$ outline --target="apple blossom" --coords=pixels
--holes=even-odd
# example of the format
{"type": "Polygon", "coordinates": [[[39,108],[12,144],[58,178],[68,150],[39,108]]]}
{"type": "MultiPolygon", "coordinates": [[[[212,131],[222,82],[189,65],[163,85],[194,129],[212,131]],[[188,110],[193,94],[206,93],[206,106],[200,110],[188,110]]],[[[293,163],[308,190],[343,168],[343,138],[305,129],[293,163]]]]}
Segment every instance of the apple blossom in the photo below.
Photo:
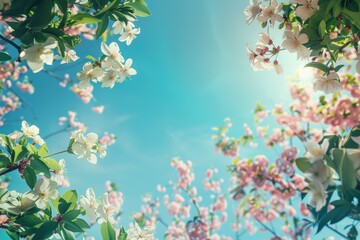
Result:
{"type": "Polygon", "coordinates": [[[81,82],[77,85],[81,88],[87,88],[91,86],[90,83],[90,81],[96,82],[102,75],[103,77],[104,72],[102,69],[96,66],[94,67],[92,63],[88,62],[83,66],[83,70],[82,71],[77,73],[77,77],[80,81],[81,82]]]}
{"type": "Polygon", "coordinates": [[[110,45],[106,45],[103,41],[101,44],[101,49],[102,53],[106,56],[102,62],[101,63],[102,68],[108,70],[112,68],[116,71],[120,66],[121,63],[124,62],[124,59],[122,55],[121,54],[120,49],[117,43],[115,42],[110,43],[110,45]]]}
{"type": "Polygon", "coordinates": [[[96,198],[95,194],[92,188],[88,188],[86,191],[86,197],[82,196],[80,198],[80,206],[85,209],[86,214],[93,223],[96,222],[97,216],[97,210],[99,205],[96,199],[96,198]]]}
{"type": "Polygon", "coordinates": [[[65,53],[65,55],[61,62],[61,64],[63,64],[68,63],[72,61],[74,62],[78,60],[80,58],[75,54],[77,53],[73,50],[67,50],[65,53]]]}
{"type": "Polygon", "coordinates": [[[269,6],[267,7],[262,7],[262,10],[257,17],[260,22],[268,22],[266,21],[270,20],[272,25],[273,27],[276,21],[281,22],[285,20],[279,15],[279,13],[282,9],[282,4],[278,4],[276,0],[270,0],[269,6]]]}
{"type": "Polygon", "coordinates": [[[79,131],[75,131],[72,135],[72,139],[74,139],[74,141],[72,145],[71,146],[72,151],[77,155],[79,156],[79,158],[85,157],[90,163],[95,164],[97,163],[97,158],[95,154],[93,154],[97,152],[97,147],[98,137],[95,133],[91,133],[87,134],[84,138],[83,132],[78,130],[79,131]]]}
{"type": "Polygon", "coordinates": [[[304,33],[300,33],[300,28],[298,27],[294,29],[294,32],[290,30],[285,31],[284,34],[284,40],[282,44],[282,46],[290,52],[292,53],[295,52],[297,53],[297,59],[305,59],[309,57],[310,55],[310,50],[306,47],[303,45],[309,41],[309,40],[308,36],[304,33]]]}
{"type": "Polygon", "coordinates": [[[251,24],[253,21],[261,11],[261,9],[257,0],[250,0],[250,5],[245,8],[244,13],[247,17],[246,22],[247,24],[251,24]]]}
{"type": "Polygon", "coordinates": [[[36,205],[41,209],[45,209],[48,203],[49,198],[50,199],[55,199],[58,197],[57,184],[55,181],[50,180],[46,178],[40,178],[36,183],[34,189],[29,192],[29,198],[35,201],[36,205]]]}
{"type": "Polygon", "coordinates": [[[121,65],[120,72],[120,79],[117,81],[122,82],[124,81],[126,77],[130,78],[130,76],[138,74],[134,68],[131,68],[132,62],[133,62],[132,59],[127,59],[124,65],[121,65]]]}
{"type": "Polygon", "coordinates": [[[133,28],[135,27],[133,23],[130,21],[128,21],[128,22],[124,28],[122,32],[120,32],[121,35],[119,39],[120,42],[126,42],[127,45],[130,45],[134,39],[135,39],[137,34],[140,34],[140,28],[133,28]]]}
{"type": "Polygon", "coordinates": [[[132,226],[127,232],[128,236],[127,237],[128,240],[153,240],[155,239],[153,235],[153,228],[149,227],[144,227],[142,230],[139,225],[135,222],[132,226]]]}
{"type": "Polygon", "coordinates": [[[40,72],[44,67],[44,64],[51,65],[52,65],[54,58],[54,54],[52,50],[53,49],[57,47],[57,41],[56,41],[52,38],[48,38],[46,42],[42,43],[36,43],[31,47],[25,49],[23,59],[27,60],[27,63],[34,73],[40,72]]]}

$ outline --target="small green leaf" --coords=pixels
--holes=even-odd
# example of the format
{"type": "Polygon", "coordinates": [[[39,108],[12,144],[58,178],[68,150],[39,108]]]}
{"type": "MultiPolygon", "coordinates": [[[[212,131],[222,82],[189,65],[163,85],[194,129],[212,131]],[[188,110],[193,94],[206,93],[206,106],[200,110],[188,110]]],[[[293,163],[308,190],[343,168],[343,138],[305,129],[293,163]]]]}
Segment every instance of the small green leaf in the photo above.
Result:
{"type": "Polygon", "coordinates": [[[303,173],[307,171],[312,165],[307,158],[299,158],[295,160],[296,164],[296,165],[300,171],[304,172],[303,173]]]}
{"type": "Polygon", "coordinates": [[[5,52],[0,52],[0,61],[8,61],[12,59],[10,55],[5,52]]]}
{"type": "Polygon", "coordinates": [[[119,235],[118,240],[126,240],[127,239],[127,235],[128,235],[123,227],[121,227],[119,235]]]}

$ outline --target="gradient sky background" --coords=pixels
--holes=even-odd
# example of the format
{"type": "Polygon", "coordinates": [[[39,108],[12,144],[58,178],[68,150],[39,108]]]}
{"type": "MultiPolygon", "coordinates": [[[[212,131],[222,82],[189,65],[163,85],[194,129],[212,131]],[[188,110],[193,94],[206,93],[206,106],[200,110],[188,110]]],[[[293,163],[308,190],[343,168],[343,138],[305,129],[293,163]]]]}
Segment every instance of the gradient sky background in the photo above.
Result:
{"type": "MultiPolygon", "coordinates": [[[[226,183],[229,179],[225,169],[230,160],[215,154],[211,128],[222,124],[225,117],[231,117],[234,121],[233,135],[238,136],[243,133],[242,126],[244,122],[252,122],[252,114],[256,101],[260,101],[270,107],[279,102],[285,103],[289,98],[286,77],[294,74],[300,63],[295,61],[295,56],[284,53],[279,59],[279,63],[286,62],[284,74],[279,76],[274,71],[254,72],[248,63],[245,46],[248,42],[253,47],[258,39],[258,34],[261,30],[256,23],[250,26],[246,26],[243,11],[249,1],[237,0],[216,1],[212,0],[188,0],[180,1],[170,0],[148,1],[153,16],[145,19],[140,19],[136,25],[141,28],[141,33],[131,46],[119,45],[125,58],[133,58],[135,67],[138,73],[133,79],[117,85],[112,89],[103,89],[97,84],[94,92],[97,101],[85,106],[72,92],[58,87],[58,82],[44,73],[29,76],[36,86],[36,94],[25,98],[35,108],[36,120],[26,104],[20,112],[29,122],[40,127],[42,136],[59,129],[57,121],[60,116],[66,116],[69,110],[78,112],[78,120],[87,124],[89,130],[100,134],[106,131],[115,133],[118,137],[117,143],[109,148],[107,158],[99,160],[97,165],[91,165],[84,159],[79,160],[66,154],[58,156],[67,160],[69,178],[73,189],[77,189],[80,194],[84,194],[87,187],[93,187],[98,196],[104,192],[104,181],[111,180],[118,184],[125,197],[123,224],[127,226],[130,214],[138,210],[141,204],[141,197],[149,192],[156,192],[156,184],[165,184],[170,180],[176,180],[176,171],[170,167],[170,161],[175,155],[185,160],[192,160],[198,188],[202,188],[202,178],[206,169],[210,167],[217,167],[226,183]],[[92,112],[90,108],[97,105],[105,105],[105,111],[101,116],[92,112]]],[[[100,42],[85,41],[77,51],[79,56],[91,55],[100,56],[100,42]]],[[[68,133],[63,133],[47,141],[51,152],[63,151],[67,146],[68,133]]],[[[55,72],[60,75],[68,72],[73,79],[82,66],[83,62],[55,72]]],[[[4,131],[9,132],[20,128],[20,122],[10,122],[4,131]]],[[[256,152],[242,151],[242,157],[252,157],[256,152]]],[[[272,150],[261,148],[262,152],[270,157],[274,154],[272,150]]],[[[223,234],[231,235],[230,227],[225,225],[223,234]]],[[[258,233],[260,239],[268,239],[270,235],[258,233]]],[[[159,227],[159,237],[163,234],[163,228],[159,227]]],[[[96,237],[100,239],[98,232],[91,232],[96,237]]],[[[108,39],[107,43],[117,39],[113,37],[108,39]]],[[[230,211],[234,204],[230,203],[230,211]]]]}

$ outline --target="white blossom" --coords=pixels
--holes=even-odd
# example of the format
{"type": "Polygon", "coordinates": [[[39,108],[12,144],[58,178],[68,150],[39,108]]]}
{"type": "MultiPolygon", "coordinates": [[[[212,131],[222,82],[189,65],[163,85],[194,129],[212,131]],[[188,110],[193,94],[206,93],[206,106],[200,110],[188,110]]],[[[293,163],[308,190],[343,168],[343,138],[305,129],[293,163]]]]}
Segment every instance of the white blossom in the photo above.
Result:
{"type": "Polygon", "coordinates": [[[119,82],[123,82],[126,77],[130,78],[130,76],[138,74],[134,68],[131,68],[132,63],[133,63],[132,59],[127,59],[125,63],[126,64],[121,65],[120,72],[120,77],[119,82]]]}
{"type": "Polygon", "coordinates": [[[104,222],[108,222],[113,225],[117,224],[114,218],[115,211],[115,207],[109,203],[109,200],[108,193],[104,193],[103,197],[103,201],[98,207],[97,212],[99,215],[99,219],[98,221],[100,224],[104,222]]]}
{"type": "Polygon", "coordinates": [[[119,39],[120,42],[126,42],[127,45],[130,45],[134,39],[135,39],[137,34],[140,34],[140,28],[133,28],[135,27],[133,23],[129,21],[125,27],[123,32],[120,33],[121,35],[119,39]]]}
{"type": "Polygon", "coordinates": [[[151,227],[147,226],[142,229],[141,229],[139,225],[135,222],[132,227],[128,229],[127,234],[128,234],[127,239],[130,240],[154,240],[154,229],[151,227]]]}
{"type": "Polygon", "coordinates": [[[342,87],[340,82],[339,77],[337,73],[333,71],[329,75],[325,76],[316,76],[315,79],[313,86],[314,91],[322,91],[326,94],[333,93],[338,91],[341,90],[342,87]]]}
{"type": "Polygon", "coordinates": [[[270,0],[270,4],[269,7],[262,7],[262,11],[261,12],[258,16],[258,20],[261,22],[266,22],[270,19],[273,27],[276,21],[281,22],[285,21],[284,20],[279,14],[279,13],[282,9],[282,4],[278,4],[276,0],[270,0]]]}
{"type": "Polygon", "coordinates": [[[27,60],[27,63],[34,73],[36,73],[40,71],[44,68],[44,64],[51,65],[52,65],[54,58],[54,54],[52,49],[56,48],[58,44],[53,38],[49,38],[43,43],[36,43],[32,46],[24,50],[24,54],[23,59],[27,60]]]}
{"type": "Polygon", "coordinates": [[[110,45],[106,45],[103,41],[101,44],[101,49],[102,53],[106,56],[102,62],[101,63],[102,68],[106,69],[107,70],[112,68],[114,69],[118,69],[120,66],[122,61],[123,63],[124,61],[124,59],[122,55],[121,54],[120,49],[117,43],[115,42],[110,43],[110,45]]]}
{"type": "Polygon", "coordinates": [[[326,202],[327,194],[325,190],[323,185],[319,182],[315,180],[316,181],[313,181],[309,184],[310,192],[312,196],[309,204],[315,208],[317,212],[318,211],[319,211],[325,206],[326,202]]]}
{"type": "Polygon", "coordinates": [[[101,83],[102,81],[102,87],[106,87],[113,88],[115,84],[119,79],[119,77],[121,73],[118,71],[116,71],[111,69],[102,76],[99,80],[101,83]]]}
{"type": "Polygon", "coordinates": [[[318,0],[293,0],[293,3],[301,4],[296,8],[295,13],[295,14],[301,18],[304,21],[311,17],[318,9],[318,0]]]}
{"type": "Polygon", "coordinates": [[[65,50],[65,55],[61,62],[61,64],[68,63],[72,61],[74,62],[78,60],[80,58],[75,54],[77,53],[73,50],[67,50],[66,52],[65,50]]]}
{"type": "Polygon", "coordinates": [[[250,5],[245,8],[244,13],[247,17],[246,22],[247,24],[251,24],[256,17],[261,11],[261,9],[257,0],[250,0],[250,5]]]}
{"type": "Polygon", "coordinates": [[[104,73],[104,71],[100,68],[96,66],[94,67],[92,63],[88,62],[84,64],[83,69],[82,71],[77,73],[77,77],[80,81],[81,82],[77,85],[81,88],[86,88],[91,86],[90,84],[90,80],[91,81],[97,82],[98,78],[100,78],[104,73]]]}
{"type": "Polygon", "coordinates": [[[33,190],[29,192],[29,198],[35,201],[36,204],[38,208],[45,209],[49,199],[55,199],[58,197],[57,184],[55,181],[50,180],[46,178],[40,178],[36,183],[34,188],[33,190]]]}
{"type": "Polygon", "coordinates": [[[97,216],[97,210],[99,205],[96,199],[95,193],[94,192],[92,188],[88,188],[86,191],[86,197],[82,196],[80,198],[80,206],[85,209],[86,213],[86,214],[93,223],[95,223],[97,216]]]}
{"type": "Polygon", "coordinates": [[[285,31],[284,34],[284,40],[282,44],[282,48],[283,47],[292,53],[295,52],[297,53],[297,59],[305,59],[309,57],[310,55],[310,50],[306,47],[303,45],[309,41],[309,40],[308,36],[304,33],[300,33],[300,28],[298,27],[296,28],[295,28],[294,32],[289,30],[285,31]]]}
{"type": "Polygon", "coordinates": [[[97,146],[98,138],[97,134],[93,133],[86,134],[85,138],[82,131],[76,131],[74,134],[74,141],[71,147],[72,151],[77,155],[80,157],[79,158],[85,157],[90,163],[95,164],[97,163],[97,158],[95,154],[93,154],[97,152],[97,146]]]}
{"type": "Polygon", "coordinates": [[[313,163],[319,160],[323,160],[325,154],[326,154],[329,144],[329,143],[328,139],[324,139],[324,140],[321,145],[314,141],[309,140],[311,141],[304,142],[304,145],[307,151],[305,155],[305,157],[309,159],[310,163],[313,163]]]}

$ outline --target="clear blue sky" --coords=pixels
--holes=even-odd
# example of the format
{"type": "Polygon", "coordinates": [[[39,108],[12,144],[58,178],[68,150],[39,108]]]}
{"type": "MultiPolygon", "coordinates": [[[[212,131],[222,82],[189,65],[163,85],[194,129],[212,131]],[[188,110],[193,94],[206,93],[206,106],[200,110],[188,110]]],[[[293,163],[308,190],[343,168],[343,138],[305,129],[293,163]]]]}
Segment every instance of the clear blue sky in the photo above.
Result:
{"type": "MultiPolygon", "coordinates": [[[[226,167],[230,160],[215,154],[211,138],[213,126],[220,125],[226,116],[235,120],[234,135],[241,134],[243,122],[252,122],[252,110],[258,100],[270,106],[277,102],[285,102],[289,97],[285,78],[292,74],[299,65],[294,60],[294,56],[283,55],[280,59],[287,63],[285,73],[279,77],[275,72],[253,72],[247,60],[245,45],[249,43],[254,46],[258,38],[259,29],[256,23],[250,26],[246,26],[243,10],[249,1],[237,0],[216,1],[212,0],[186,0],[182,1],[168,0],[165,1],[150,1],[149,6],[153,15],[148,18],[139,20],[137,26],[141,27],[141,33],[131,46],[120,45],[125,58],[132,57],[138,75],[122,84],[117,85],[112,89],[102,89],[97,85],[95,91],[97,102],[85,105],[69,91],[59,88],[57,81],[42,73],[29,76],[36,86],[36,95],[25,98],[35,107],[37,119],[33,119],[29,108],[25,106],[21,113],[28,118],[30,122],[39,126],[43,136],[58,129],[57,118],[66,114],[70,110],[78,112],[78,118],[87,124],[89,130],[100,134],[106,131],[115,133],[118,137],[117,143],[108,149],[108,156],[95,166],[83,159],[79,160],[68,155],[58,156],[67,160],[71,188],[77,189],[80,194],[85,192],[86,188],[92,186],[98,195],[104,191],[104,182],[108,180],[115,181],[120,187],[125,196],[123,223],[127,225],[130,214],[138,210],[141,204],[141,196],[149,192],[155,192],[157,183],[165,184],[170,180],[175,180],[175,171],[170,166],[171,157],[180,156],[183,160],[193,160],[198,188],[201,188],[205,169],[212,166],[219,168],[221,176],[227,181],[226,167]],[[105,105],[105,111],[101,116],[91,112],[91,107],[97,105],[105,105]]],[[[83,57],[88,54],[100,56],[100,43],[86,41],[78,50],[78,54],[83,57]]],[[[67,133],[48,140],[48,145],[52,152],[63,150],[67,145],[67,133]]],[[[73,79],[82,66],[80,63],[67,70],[73,79]]],[[[9,131],[19,127],[19,123],[10,123],[4,131],[9,131]]],[[[225,227],[223,234],[229,234],[229,227],[225,227]]],[[[61,75],[66,71],[56,71],[61,75]]],[[[262,239],[269,238],[265,234],[262,239]]]]}

